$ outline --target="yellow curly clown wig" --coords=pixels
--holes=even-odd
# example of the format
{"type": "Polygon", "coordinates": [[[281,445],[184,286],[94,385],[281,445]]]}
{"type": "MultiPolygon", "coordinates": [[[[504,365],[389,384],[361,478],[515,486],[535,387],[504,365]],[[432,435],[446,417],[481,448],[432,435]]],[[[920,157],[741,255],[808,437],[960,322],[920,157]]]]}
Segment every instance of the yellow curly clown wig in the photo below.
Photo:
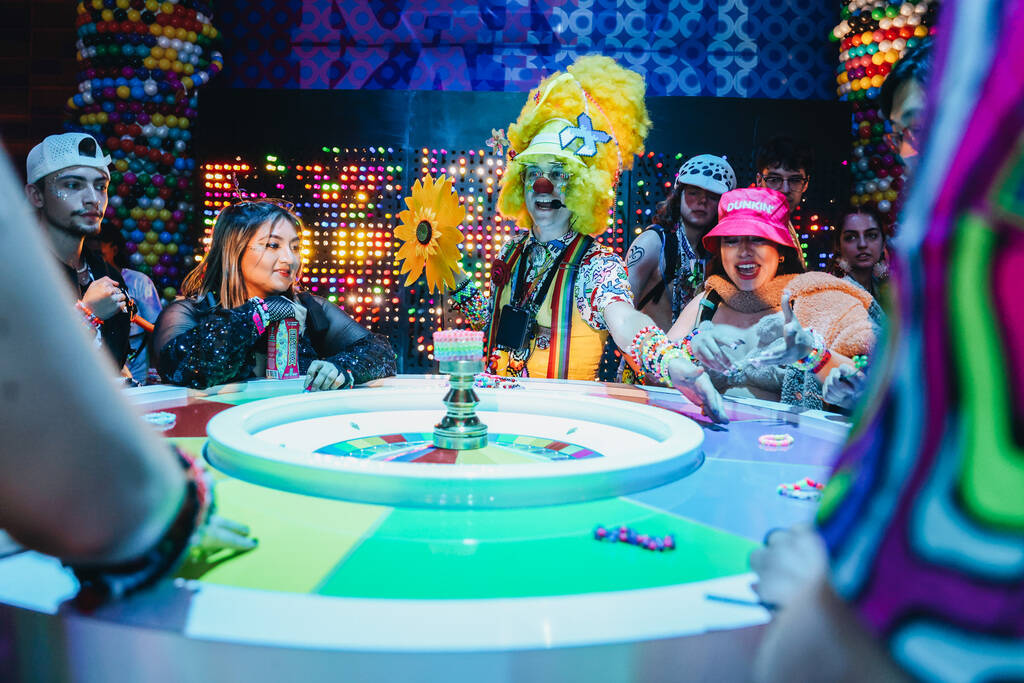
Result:
{"type": "Polygon", "coordinates": [[[617,182],[622,171],[632,167],[635,155],[643,153],[645,139],[651,124],[644,102],[645,84],[643,77],[622,67],[609,57],[594,55],[578,58],[564,73],[558,72],[546,78],[531,92],[516,122],[509,126],[508,137],[510,144],[508,168],[502,180],[498,206],[500,212],[527,229],[533,225],[525,204],[523,172],[526,161],[551,154],[563,161],[570,178],[566,187],[566,205],[573,215],[570,227],[583,235],[597,235],[607,229],[617,182]]]}

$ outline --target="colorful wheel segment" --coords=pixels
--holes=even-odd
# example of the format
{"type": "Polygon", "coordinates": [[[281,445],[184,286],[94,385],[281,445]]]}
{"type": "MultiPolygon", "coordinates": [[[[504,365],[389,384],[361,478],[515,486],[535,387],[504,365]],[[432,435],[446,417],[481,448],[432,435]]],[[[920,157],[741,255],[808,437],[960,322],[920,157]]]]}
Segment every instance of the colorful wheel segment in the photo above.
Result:
{"type": "Polygon", "coordinates": [[[544,437],[512,434],[490,434],[488,446],[480,449],[464,450],[445,449],[434,446],[431,432],[419,432],[400,434],[387,434],[344,441],[321,448],[316,453],[373,460],[445,464],[520,464],[540,462],[567,461],[601,457],[600,453],[585,447],[544,437]]]}

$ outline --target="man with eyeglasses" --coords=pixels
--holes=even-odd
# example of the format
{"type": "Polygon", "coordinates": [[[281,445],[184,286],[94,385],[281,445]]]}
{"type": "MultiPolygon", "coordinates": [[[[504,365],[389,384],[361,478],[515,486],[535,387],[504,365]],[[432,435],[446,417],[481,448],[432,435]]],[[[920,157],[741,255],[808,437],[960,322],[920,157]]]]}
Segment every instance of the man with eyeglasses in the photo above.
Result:
{"type": "Polygon", "coordinates": [[[920,143],[919,139],[923,121],[923,115],[926,99],[924,84],[929,81],[931,69],[931,39],[926,39],[916,47],[908,51],[895,65],[882,86],[879,99],[880,110],[890,122],[893,131],[885,135],[885,139],[891,150],[901,158],[905,167],[905,176],[910,177],[916,168],[920,143]]]}
{"type": "MultiPolygon", "coordinates": [[[[757,187],[767,188],[779,191],[786,195],[791,216],[801,203],[809,182],[809,172],[813,162],[813,156],[810,148],[798,144],[791,138],[780,136],[771,139],[759,149],[755,164],[757,171],[755,182],[757,187]]],[[[788,227],[795,243],[799,245],[800,241],[794,226],[790,220],[788,227]]],[[[797,251],[801,264],[806,270],[806,262],[802,250],[797,251]]]]}
{"type": "Polygon", "coordinates": [[[626,257],[630,287],[638,296],[636,308],[649,316],[664,330],[668,330],[698,288],[703,287],[706,253],[701,245],[702,238],[717,222],[719,200],[722,194],[736,188],[735,172],[725,158],[703,153],[688,160],[678,170],[671,192],[658,206],[652,223],[632,242],[626,257]]]}
{"type": "Polygon", "coordinates": [[[120,272],[106,264],[101,254],[84,246],[85,237],[99,235],[107,203],[110,157],[105,155],[94,138],[84,133],[66,133],[47,137],[30,151],[27,160],[27,183],[25,192],[29,202],[36,210],[51,247],[71,283],[79,294],[77,308],[94,329],[97,342],[105,345],[119,367],[123,368],[128,354],[130,321],[128,307],[133,304],[126,294],[125,284],[120,272]]]}

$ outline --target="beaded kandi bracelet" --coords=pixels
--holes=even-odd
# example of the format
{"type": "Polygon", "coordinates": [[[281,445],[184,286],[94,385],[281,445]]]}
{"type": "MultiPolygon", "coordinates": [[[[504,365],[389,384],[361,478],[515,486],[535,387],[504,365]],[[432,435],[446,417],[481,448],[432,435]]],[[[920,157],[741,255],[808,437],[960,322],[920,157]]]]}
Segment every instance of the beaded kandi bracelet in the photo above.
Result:
{"type": "Polygon", "coordinates": [[[822,354],[818,362],[811,370],[812,373],[818,373],[824,368],[831,358],[831,352],[826,348],[822,354]]]}
{"type": "Polygon", "coordinates": [[[824,339],[821,334],[811,330],[813,337],[813,345],[811,351],[804,357],[792,363],[792,366],[798,370],[803,371],[810,370],[818,365],[821,361],[823,356],[828,350],[824,339]]]}
{"type": "Polygon", "coordinates": [[[177,458],[186,471],[186,491],[184,500],[175,518],[159,540],[140,557],[120,564],[104,565],[68,565],[79,580],[80,589],[73,602],[77,608],[86,611],[92,610],[109,601],[118,599],[152,585],[165,576],[171,575],[182,563],[190,546],[198,541],[200,530],[213,512],[212,488],[205,472],[194,458],[175,447],[177,458]]]}
{"type": "Polygon", "coordinates": [[[691,332],[683,337],[683,339],[677,342],[677,346],[681,349],[686,358],[693,364],[697,366],[701,365],[700,361],[697,359],[692,350],[691,345],[692,340],[699,334],[699,329],[694,328],[691,332]]]}
{"type": "Polygon", "coordinates": [[[75,306],[82,314],[88,323],[95,328],[98,328],[104,324],[104,321],[95,315],[90,308],[89,308],[81,301],[77,301],[75,306]]]}

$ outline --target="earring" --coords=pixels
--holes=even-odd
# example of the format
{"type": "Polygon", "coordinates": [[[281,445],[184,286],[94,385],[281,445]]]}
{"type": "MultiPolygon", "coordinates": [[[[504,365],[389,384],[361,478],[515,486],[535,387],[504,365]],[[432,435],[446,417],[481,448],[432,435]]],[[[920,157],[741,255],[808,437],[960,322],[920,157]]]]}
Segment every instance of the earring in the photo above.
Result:
{"type": "Polygon", "coordinates": [[[780,254],[779,261],[780,264],[784,262],[785,260],[785,256],[780,254]]]}
{"type": "Polygon", "coordinates": [[[838,267],[843,271],[848,274],[851,272],[851,267],[848,261],[844,258],[840,258],[837,262],[838,267]]]}
{"type": "Polygon", "coordinates": [[[872,271],[874,277],[879,281],[884,281],[888,279],[889,275],[889,269],[886,262],[880,260],[873,266],[872,271]]]}

